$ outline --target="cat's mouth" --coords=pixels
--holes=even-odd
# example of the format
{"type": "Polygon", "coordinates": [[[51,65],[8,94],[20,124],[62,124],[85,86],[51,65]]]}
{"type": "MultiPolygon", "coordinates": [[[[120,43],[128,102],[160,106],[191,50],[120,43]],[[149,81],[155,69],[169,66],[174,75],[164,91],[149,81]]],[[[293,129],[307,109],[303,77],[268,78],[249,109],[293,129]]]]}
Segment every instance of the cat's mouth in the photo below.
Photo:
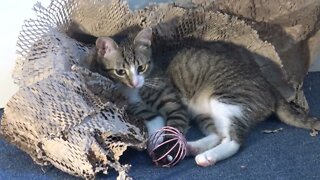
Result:
{"type": "Polygon", "coordinates": [[[126,85],[130,88],[134,89],[138,89],[142,87],[143,85],[143,84],[138,82],[138,83],[133,84],[135,83],[127,83],[126,85]]]}
{"type": "Polygon", "coordinates": [[[141,78],[137,77],[138,78],[129,79],[126,83],[127,86],[131,88],[137,89],[141,88],[144,84],[144,82],[145,81],[141,80],[141,78]]]}

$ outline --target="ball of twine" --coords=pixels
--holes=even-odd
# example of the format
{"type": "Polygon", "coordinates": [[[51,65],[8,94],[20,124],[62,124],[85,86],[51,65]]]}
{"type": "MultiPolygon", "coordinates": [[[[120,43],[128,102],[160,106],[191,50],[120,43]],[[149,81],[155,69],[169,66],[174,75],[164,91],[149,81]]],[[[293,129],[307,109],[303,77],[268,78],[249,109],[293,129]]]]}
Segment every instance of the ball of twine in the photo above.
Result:
{"type": "Polygon", "coordinates": [[[150,137],[148,141],[148,152],[154,163],[159,166],[166,167],[170,167],[175,165],[182,160],[186,156],[187,152],[187,142],[183,134],[176,129],[172,127],[168,126],[165,126],[152,135],[150,137]]]}

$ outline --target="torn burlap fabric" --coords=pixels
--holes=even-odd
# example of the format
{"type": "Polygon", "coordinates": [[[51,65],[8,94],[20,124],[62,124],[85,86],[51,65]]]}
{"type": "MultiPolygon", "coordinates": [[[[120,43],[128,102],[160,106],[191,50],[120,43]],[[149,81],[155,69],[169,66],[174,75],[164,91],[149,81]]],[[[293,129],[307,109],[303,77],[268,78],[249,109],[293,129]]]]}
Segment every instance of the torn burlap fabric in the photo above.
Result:
{"type": "Polygon", "coordinates": [[[89,179],[92,179],[96,173],[101,171],[107,173],[108,168],[115,168],[119,173],[119,178],[124,180],[127,176],[130,165],[122,165],[118,162],[123,152],[129,147],[133,147],[143,149],[145,145],[145,139],[142,130],[135,126],[136,123],[132,117],[128,123],[129,119],[122,109],[118,106],[110,102],[105,102],[93,93],[92,88],[99,88],[101,94],[109,93],[112,86],[111,82],[97,74],[89,72],[79,67],[73,66],[73,71],[53,74],[42,80],[27,86],[22,86],[20,90],[12,97],[6,106],[1,126],[1,136],[29,154],[35,162],[41,165],[53,165],[62,170],[71,174],[89,179]]]}
{"type": "Polygon", "coordinates": [[[301,106],[307,108],[307,104],[303,94],[299,88],[302,82],[301,77],[298,81],[290,77],[293,72],[287,69],[281,55],[275,45],[262,38],[261,30],[262,26],[254,26],[255,20],[249,20],[235,16],[236,12],[231,15],[219,11],[221,5],[214,1],[182,1],[178,3],[156,4],[137,11],[131,11],[126,2],[118,0],[53,0],[47,9],[38,4],[34,5],[34,9],[37,13],[37,19],[26,20],[17,43],[20,56],[17,61],[13,76],[20,89],[11,99],[5,108],[4,117],[1,123],[1,135],[7,140],[25,151],[40,165],[52,164],[58,168],[68,173],[86,178],[94,178],[96,173],[102,171],[106,173],[109,166],[115,168],[119,173],[119,179],[126,179],[129,165],[121,165],[118,161],[123,151],[129,146],[141,149],[145,148],[145,139],[141,124],[133,118],[129,118],[122,110],[121,103],[113,100],[114,91],[112,82],[98,74],[90,72],[81,66],[86,67],[88,61],[92,56],[92,44],[88,44],[87,37],[111,36],[129,33],[143,27],[152,27],[154,39],[153,49],[157,56],[162,56],[166,51],[191,44],[195,38],[207,41],[222,40],[241,45],[252,51],[265,77],[290,101],[294,101],[301,106]]]}

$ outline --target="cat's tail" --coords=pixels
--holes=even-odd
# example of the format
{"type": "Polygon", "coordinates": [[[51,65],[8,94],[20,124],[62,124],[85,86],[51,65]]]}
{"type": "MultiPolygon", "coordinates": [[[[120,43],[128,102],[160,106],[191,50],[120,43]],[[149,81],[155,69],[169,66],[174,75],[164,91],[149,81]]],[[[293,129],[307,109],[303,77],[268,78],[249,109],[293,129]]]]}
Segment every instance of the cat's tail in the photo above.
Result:
{"type": "Polygon", "coordinates": [[[283,122],[289,125],[296,127],[308,129],[313,129],[320,130],[320,119],[315,117],[310,117],[307,112],[306,112],[301,108],[297,107],[294,103],[290,103],[288,102],[281,96],[282,97],[278,97],[278,98],[275,111],[279,119],[283,122]]]}

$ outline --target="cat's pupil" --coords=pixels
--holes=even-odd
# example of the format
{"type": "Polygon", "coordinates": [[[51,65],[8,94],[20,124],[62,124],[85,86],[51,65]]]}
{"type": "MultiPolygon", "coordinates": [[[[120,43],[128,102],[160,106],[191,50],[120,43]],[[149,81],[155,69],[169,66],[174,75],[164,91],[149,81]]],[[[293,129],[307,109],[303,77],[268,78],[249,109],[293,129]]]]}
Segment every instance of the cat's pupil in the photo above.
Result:
{"type": "Polygon", "coordinates": [[[123,69],[119,69],[115,71],[118,76],[124,76],[126,73],[127,72],[123,69]]]}
{"type": "Polygon", "coordinates": [[[137,70],[139,74],[145,72],[146,68],[146,65],[139,65],[137,69],[137,70]]]}

